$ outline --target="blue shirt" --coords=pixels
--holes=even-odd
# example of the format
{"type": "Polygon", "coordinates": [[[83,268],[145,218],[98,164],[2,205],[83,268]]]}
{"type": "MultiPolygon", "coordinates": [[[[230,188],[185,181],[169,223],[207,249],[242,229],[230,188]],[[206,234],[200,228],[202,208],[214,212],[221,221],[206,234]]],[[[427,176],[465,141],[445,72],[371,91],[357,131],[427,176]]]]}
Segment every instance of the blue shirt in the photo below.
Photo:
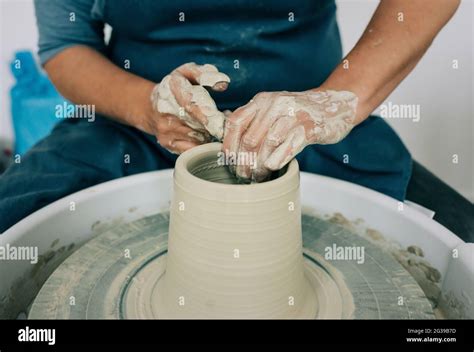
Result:
{"type": "Polygon", "coordinates": [[[340,61],[342,53],[335,13],[336,8],[333,0],[260,1],[256,0],[207,0],[201,1],[167,0],[35,0],[39,33],[39,55],[42,63],[69,46],[80,44],[90,46],[103,53],[119,66],[140,76],[157,82],[179,65],[187,62],[208,63],[213,64],[231,77],[231,85],[227,92],[213,95],[220,109],[234,109],[244,104],[260,91],[275,91],[279,90],[298,91],[314,88],[321,84],[340,61]],[[105,22],[113,28],[109,43],[105,46],[103,30],[105,22]]]}
{"type": "MultiPolygon", "coordinates": [[[[35,4],[39,34],[39,56],[43,64],[65,48],[76,45],[86,45],[100,51],[117,65],[147,79],[158,82],[179,65],[188,62],[213,64],[232,78],[227,92],[212,94],[219,108],[232,110],[246,103],[257,93],[263,91],[300,91],[318,87],[341,60],[342,54],[334,0],[137,0],[35,0],[35,4]],[[106,22],[113,28],[109,43],[104,43],[104,26],[106,22]]],[[[411,174],[411,156],[393,130],[382,119],[372,116],[358,126],[342,141],[334,145],[312,145],[297,156],[302,170],[339,178],[371,188],[401,200],[405,197],[406,188],[411,174]]]]}

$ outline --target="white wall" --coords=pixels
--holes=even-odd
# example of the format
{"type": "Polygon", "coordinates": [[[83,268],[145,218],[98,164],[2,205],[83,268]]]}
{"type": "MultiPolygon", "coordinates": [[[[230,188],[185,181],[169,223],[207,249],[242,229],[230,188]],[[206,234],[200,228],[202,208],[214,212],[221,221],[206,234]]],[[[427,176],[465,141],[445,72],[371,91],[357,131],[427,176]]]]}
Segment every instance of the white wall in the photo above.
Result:
{"type": "Polygon", "coordinates": [[[37,32],[34,14],[33,0],[0,0],[0,138],[6,138],[10,139],[13,137],[11,124],[9,90],[14,83],[13,77],[10,71],[10,61],[12,60],[14,51],[21,49],[33,49],[36,53],[37,43],[37,32]]]}
{"type": "MultiPolygon", "coordinates": [[[[387,120],[401,136],[415,158],[446,182],[470,199],[474,199],[473,174],[473,119],[474,115],[473,96],[473,63],[474,59],[473,36],[473,0],[464,0],[454,17],[443,30],[425,56],[414,71],[387,100],[397,104],[419,104],[421,108],[421,120],[416,123],[408,119],[387,120]],[[455,70],[451,66],[454,59],[459,60],[459,69],[455,70]],[[460,157],[457,165],[452,162],[453,153],[460,157]]],[[[12,137],[10,120],[8,92],[13,83],[8,64],[15,50],[23,48],[30,48],[36,50],[37,33],[32,0],[0,0],[0,137],[12,137]]],[[[371,0],[338,0],[338,14],[344,49],[346,53],[351,49],[362,32],[378,2],[371,0]]]]}
{"type": "MultiPolygon", "coordinates": [[[[473,0],[463,0],[455,15],[438,36],[431,47],[415,69],[385,101],[400,104],[419,104],[421,109],[421,118],[417,123],[409,119],[386,119],[399,134],[414,157],[439,177],[472,201],[474,197],[473,182],[474,178],[473,145],[473,120],[474,116],[473,77],[474,46],[473,33],[473,0]],[[456,71],[452,67],[453,60],[458,60],[459,67],[456,71]],[[458,164],[453,164],[453,154],[458,154],[458,164]]],[[[338,0],[338,20],[343,40],[344,53],[347,53],[355,44],[362,33],[378,3],[373,0],[338,0]]]]}

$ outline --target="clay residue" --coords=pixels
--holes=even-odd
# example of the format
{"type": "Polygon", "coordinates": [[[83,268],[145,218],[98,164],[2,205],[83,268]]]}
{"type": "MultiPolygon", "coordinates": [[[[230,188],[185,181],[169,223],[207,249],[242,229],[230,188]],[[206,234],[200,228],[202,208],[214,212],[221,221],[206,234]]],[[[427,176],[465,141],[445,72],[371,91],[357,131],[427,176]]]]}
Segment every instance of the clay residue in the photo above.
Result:
{"type": "Polygon", "coordinates": [[[466,308],[464,303],[458,300],[452,292],[445,293],[447,294],[442,293],[439,301],[438,310],[442,317],[442,318],[453,319],[467,319],[466,313],[466,308]]]}
{"type": "MultiPolygon", "coordinates": [[[[25,276],[18,278],[11,286],[8,293],[4,296],[0,297],[0,319],[13,319],[18,317],[30,304],[46,280],[57,267],[73,252],[77,249],[75,243],[56,248],[60,242],[60,239],[56,239],[50,244],[49,249],[38,257],[38,261],[25,276]]],[[[124,217],[119,217],[109,221],[97,221],[90,226],[93,233],[93,237],[124,222],[124,217]]]]}
{"type": "Polygon", "coordinates": [[[56,250],[49,250],[42,254],[38,258],[38,262],[33,268],[30,273],[30,278],[34,278],[38,275],[40,271],[44,270],[44,267],[55,258],[60,257],[64,259],[68,256],[64,256],[63,253],[70,253],[74,248],[76,244],[72,243],[70,245],[61,247],[56,250]]]}
{"type": "Polygon", "coordinates": [[[50,248],[54,248],[59,242],[59,239],[56,239],[51,243],[50,248]]]}
{"type": "Polygon", "coordinates": [[[109,221],[104,221],[98,220],[91,225],[91,230],[93,234],[93,236],[100,234],[113,228],[117,226],[125,223],[124,217],[122,216],[121,216],[116,218],[109,221]]]}
{"type": "MultiPolygon", "coordinates": [[[[27,309],[46,280],[57,267],[76,249],[74,242],[69,245],[60,247],[56,250],[51,249],[40,255],[37,262],[28,274],[15,280],[9,289],[8,294],[0,298],[0,319],[11,319],[20,318],[24,316],[27,309]]],[[[53,241],[54,246],[59,242],[53,241]]]]}
{"type": "Polygon", "coordinates": [[[330,222],[340,225],[357,234],[391,254],[412,276],[421,288],[430,302],[438,318],[445,316],[440,307],[441,291],[440,282],[441,284],[441,273],[425,259],[423,251],[420,247],[413,245],[404,248],[399,244],[394,241],[387,239],[377,230],[370,228],[364,228],[362,219],[356,219],[355,221],[351,221],[346,218],[340,213],[335,213],[329,219],[330,222]]]}

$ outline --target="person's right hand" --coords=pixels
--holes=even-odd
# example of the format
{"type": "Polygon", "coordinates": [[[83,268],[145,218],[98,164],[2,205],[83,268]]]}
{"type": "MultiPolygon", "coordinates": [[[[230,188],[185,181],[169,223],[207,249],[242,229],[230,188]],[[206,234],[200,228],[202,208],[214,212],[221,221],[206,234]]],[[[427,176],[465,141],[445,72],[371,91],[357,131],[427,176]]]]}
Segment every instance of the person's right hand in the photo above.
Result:
{"type": "Polygon", "coordinates": [[[225,91],[230,81],[228,76],[218,71],[214,65],[198,65],[194,63],[188,63],[179,67],[165,77],[153,90],[151,100],[156,117],[153,122],[153,129],[160,145],[174,153],[179,154],[197,145],[211,141],[212,136],[221,141],[223,134],[225,115],[218,110],[214,101],[204,86],[208,86],[215,91],[225,91]]]}
{"type": "Polygon", "coordinates": [[[262,92],[258,94],[247,104],[234,111],[228,118],[226,122],[226,130],[222,148],[227,155],[255,155],[254,159],[249,156],[248,160],[254,160],[253,165],[245,164],[230,165],[230,169],[240,178],[257,182],[261,182],[267,179],[273,171],[279,170],[287,164],[309,144],[334,144],[345,138],[355,125],[358,97],[350,91],[340,91],[320,89],[301,92],[262,92]]]}

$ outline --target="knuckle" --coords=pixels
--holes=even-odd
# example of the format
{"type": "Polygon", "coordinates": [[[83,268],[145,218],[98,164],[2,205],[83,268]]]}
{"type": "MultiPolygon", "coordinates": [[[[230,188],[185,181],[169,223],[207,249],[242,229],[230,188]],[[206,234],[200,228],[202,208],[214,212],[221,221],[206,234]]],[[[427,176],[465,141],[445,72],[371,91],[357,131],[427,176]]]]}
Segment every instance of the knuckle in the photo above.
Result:
{"type": "Polygon", "coordinates": [[[247,134],[243,136],[242,141],[242,146],[245,148],[255,148],[259,144],[259,140],[253,135],[249,135],[247,134]]]}
{"type": "Polygon", "coordinates": [[[280,145],[283,141],[283,138],[278,134],[269,134],[266,139],[265,143],[268,145],[272,146],[276,146],[280,145]]]}
{"type": "Polygon", "coordinates": [[[260,92],[256,94],[254,98],[256,100],[266,99],[270,97],[272,93],[268,92],[260,92]]]}
{"type": "Polygon", "coordinates": [[[237,110],[231,115],[226,119],[226,126],[231,127],[237,127],[243,124],[246,119],[246,112],[245,108],[240,108],[237,110]]]}

